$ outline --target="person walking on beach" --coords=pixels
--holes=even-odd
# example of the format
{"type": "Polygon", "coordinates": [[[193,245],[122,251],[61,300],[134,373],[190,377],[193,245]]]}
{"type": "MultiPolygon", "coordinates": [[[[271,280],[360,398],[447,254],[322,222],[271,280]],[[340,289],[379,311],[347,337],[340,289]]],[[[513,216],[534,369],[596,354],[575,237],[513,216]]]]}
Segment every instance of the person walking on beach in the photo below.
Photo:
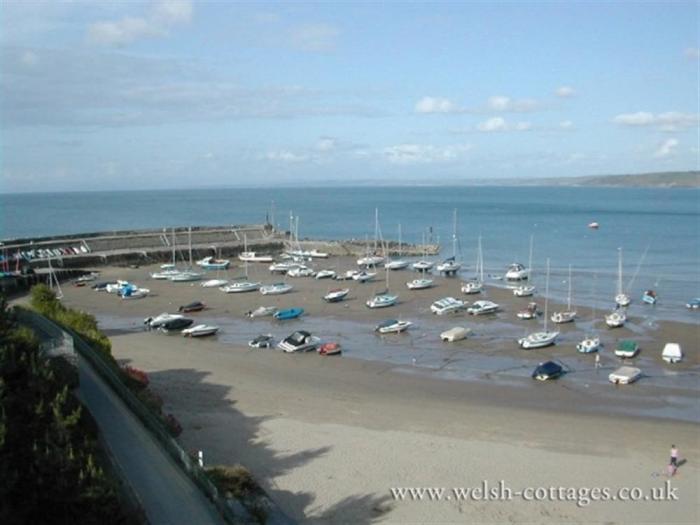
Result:
{"type": "Polygon", "coordinates": [[[597,353],[596,352],[595,359],[595,367],[596,371],[601,368],[600,359],[600,355],[597,353]]]}
{"type": "Polygon", "coordinates": [[[678,464],[678,451],[677,447],[673,444],[671,445],[670,456],[670,465],[677,468],[678,464]]]}

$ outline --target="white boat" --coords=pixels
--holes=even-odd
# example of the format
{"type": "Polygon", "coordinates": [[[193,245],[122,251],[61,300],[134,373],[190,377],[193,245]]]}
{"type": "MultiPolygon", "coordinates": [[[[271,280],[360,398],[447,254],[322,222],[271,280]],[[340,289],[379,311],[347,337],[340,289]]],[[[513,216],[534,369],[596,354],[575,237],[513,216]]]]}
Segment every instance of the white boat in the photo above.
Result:
{"type": "Polygon", "coordinates": [[[676,343],[667,343],[664,347],[662,353],[662,359],[666,362],[672,364],[680,362],[683,358],[683,354],[680,345],[676,343]]]}
{"type": "Polygon", "coordinates": [[[352,279],[356,281],[364,283],[369,281],[373,279],[376,275],[376,273],[374,272],[361,271],[353,274],[352,279]]]}
{"type": "Polygon", "coordinates": [[[211,279],[200,283],[201,288],[202,287],[207,288],[217,288],[222,287],[228,284],[228,280],[224,279],[211,279]]]}
{"type": "Polygon", "coordinates": [[[624,366],[619,368],[610,374],[609,375],[609,382],[616,384],[630,384],[638,380],[641,376],[641,369],[634,367],[624,366]]]}
{"type": "Polygon", "coordinates": [[[531,333],[525,337],[518,340],[520,347],[524,349],[540,348],[555,344],[558,336],[560,332],[551,332],[547,330],[548,315],[548,303],[549,281],[549,259],[547,259],[547,268],[545,294],[544,327],[543,331],[531,333]]]}
{"type": "Polygon", "coordinates": [[[105,292],[112,294],[118,294],[122,290],[128,287],[132,287],[133,285],[127,281],[123,280],[117,280],[117,282],[108,284],[105,288],[105,292]]]}
{"type": "MultiPolygon", "coordinates": [[[[508,279],[508,272],[506,274],[506,279],[509,280],[518,281],[523,280],[522,276],[525,275],[529,283],[532,283],[533,279],[533,259],[534,235],[531,235],[530,240],[530,244],[528,269],[522,268],[517,269],[512,266],[508,271],[513,271],[511,275],[512,279],[508,279]]],[[[518,297],[528,297],[534,295],[536,291],[534,284],[521,284],[513,289],[513,294],[518,297]]]]}
{"type": "Polygon", "coordinates": [[[591,336],[584,339],[576,345],[576,348],[579,353],[591,353],[598,352],[601,348],[601,341],[599,337],[591,336]]]}
{"type": "Polygon", "coordinates": [[[396,333],[400,333],[404,331],[409,328],[413,323],[409,321],[393,320],[386,320],[379,324],[375,327],[375,331],[381,334],[396,333]]]}
{"type": "Polygon", "coordinates": [[[626,315],[624,311],[620,309],[616,309],[616,310],[605,316],[607,326],[611,328],[623,327],[627,319],[626,315]]]}
{"type": "Polygon", "coordinates": [[[264,317],[271,316],[278,311],[277,307],[273,306],[261,306],[253,310],[248,312],[247,311],[245,315],[251,318],[264,317]]]}
{"type": "Polygon", "coordinates": [[[534,295],[535,291],[536,291],[536,287],[532,285],[521,285],[513,288],[513,295],[520,297],[528,297],[534,295]]]}
{"type": "Polygon", "coordinates": [[[212,256],[209,256],[196,262],[197,265],[206,270],[224,270],[228,268],[230,264],[230,260],[218,259],[212,256]]]}
{"type": "Polygon", "coordinates": [[[527,280],[529,277],[529,270],[519,263],[512,263],[508,268],[505,274],[505,279],[509,281],[516,281],[527,280]]]}
{"type": "Polygon", "coordinates": [[[462,283],[461,290],[463,294],[476,294],[482,292],[484,284],[483,261],[483,254],[482,249],[481,236],[478,237],[477,259],[475,269],[476,276],[472,280],[462,283]]]}
{"type": "Polygon", "coordinates": [[[313,336],[308,332],[301,330],[293,333],[278,344],[278,348],[288,353],[309,351],[311,350],[315,350],[321,340],[317,337],[313,336]]]}
{"type": "Polygon", "coordinates": [[[455,207],[453,214],[453,223],[452,246],[453,247],[452,256],[447,258],[443,262],[436,266],[437,271],[446,275],[455,275],[460,269],[462,265],[457,260],[457,247],[458,243],[457,226],[457,210],[455,207]]]}
{"type": "Polygon", "coordinates": [[[426,259],[422,259],[415,262],[410,266],[416,271],[425,272],[431,271],[434,266],[434,261],[424,260],[426,259]]]}
{"type": "Polygon", "coordinates": [[[459,300],[452,297],[446,297],[437,301],[436,301],[431,305],[430,310],[434,313],[438,315],[443,315],[458,312],[464,309],[466,305],[464,301],[459,300]]]}
{"type": "Polygon", "coordinates": [[[416,279],[406,283],[406,285],[409,289],[414,290],[425,289],[429,288],[433,286],[433,280],[429,279],[416,279]]]}
{"type": "Polygon", "coordinates": [[[201,337],[213,335],[217,333],[220,327],[216,326],[203,324],[199,324],[189,328],[184,329],[180,332],[184,335],[182,336],[191,337],[201,337]]]}
{"type": "Polygon", "coordinates": [[[534,319],[539,315],[538,305],[534,302],[530,302],[526,308],[519,311],[516,315],[519,319],[525,320],[529,320],[534,319]]]}
{"type": "Polygon", "coordinates": [[[158,272],[154,272],[150,274],[150,277],[155,280],[168,280],[172,277],[179,274],[180,272],[179,270],[172,268],[174,269],[168,269],[158,272]]]}
{"type": "Polygon", "coordinates": [[[335,276],[335,280],[352,280],[354,276],[360,272],[356,270],[347,270],[347,271],[340,273],[339,273],[335,276]]]}
{"type": "Polygon", "coordinates": [[[161,264],[160,267],[161,270],[174,270],[176,267],[177,266],[173,263],[164,263],[166,264],[161,264]]]}
{"type": "Polygon", "coordinates": [[[299,267],[301,264],[297,262],[284,261],[282,262],[276,262],[270,265],[268,268],[271,273],[285,274],[291,270],[299,267]]]}
{"type": "Polygon", "coordinates": [[[149,328],[157,328],[170,321],[180,318],[184,318],[185,315],[177,314],[162,313],[154,317],[149,317],[144,320],[144,324],[149,328]]]}
{"type": "Polygon", "coordinates": [[[455,327],[441,333],[440,336],[441,340],[445,342],[454,342],[465,339],[471,332],[470,328],[459,327],[455,327]]]}
{"type": "Polygon", "coordinates": [[[367,307],[374,309],[375,308],[380,308],[389,307],[395,305],[399,297],[395,295],[385,294],[381,294],[375,296],[371,299],[366,302],[367,307]]]}
{"type": "Polygon", "coordinates": [[[362,257],[357,260],[357,265],[365,267],[372,267],[380,265],[384,261],[384,257],[376,255],[369,255],[362,257]]]}
{"type": "Polygon", "coordinates": [[[140,299],[146,297],[150,292],[150,290],[145,288],[128,288],[123,290],[123,292],[119,294],[122,300],[131,300],[140,299]]]}
{"type": "Polygon", "coordinates": [[[565,311],[557,312],[553,313],[551,317],[552,322],[559,324],[573,322],[577,316],[577,312],[571,308],[572,290],[572,269],[570,264],[569,267],[568,289],[567,304],[567,308],[565,311]]]}
{"type": "Polygon", "coordinates": [[[481,293],[483,289],[483,282],[477,280],[471,281],[463,282],[461,288],[462,293],[467,294],[474,294],[481,293]]]}
{"type": "Polygon", "coordinates": [[[317,280],[329,278],[332,279],[336,277],[336,272],[333,270],[325,269],[327,270],[322,270],[318,271],[314,277],[317,280]]]}
{"type": "Polygon", "coordinates": [[[270,255],[260,254],[256,252],[252,251],[243,251],[238,257],[240,261],[247,262],[268,263],[272,263],[275,259],[270,255]]]}
{"type": "Polygon", "coordinates": [[[367,246],[367,252],[365,256],[358,259],[357,261],[357,265],[363,267],[374,267],[384,263],[385,257],[379,254],[379,240],[381,235],[380,232],[378,209],[375,208],[375,220],[374,243],[372,251],[369,251],[369,243],[367,246]]]}
{"type": "Polygon", "coordinates": [[[222,291],[226,293],[240,293],[256,291],[260,288],[261,284],[260,282],[240,281],[238,282],[234,282],[220,288],[218,288],[222,291]]]}
{"type": "Polygon", "coordinates": [[[173,282],[188,282],[197,281],[201,280],[203,276],[201,273],[190,270],[186,270],[172,276],[167,279],[173,282]]]}
{"type": "Polygon", "coordinates": [[[302,265],[297,265],[297,266],[288,270],[286,275],[290,277],[308,277],[313,276],[314,273],[312,269],[306,266],[302,265]]]}
{"type": "Polygon", "coordinates": [[[321,258],[325,259],[329,257],[329,254],[325,252],[321,252],[316,249],[309,250],[311,251],[306,252],[310,258],[321,258]]]}
{"type": "Polygon", "coordinates": [[[472,315],[479,315],[495,313],[500,309],[500,305],[491,301],[486,300],[482,301],[477,301],[472,304],[472,306],[467,309],[467,312],[472,315]]]}
{"type": "Polygon", "coordinates": [[[283,282],[281,283],[276,283],[260,287],[259,290],[262,295],[279,295],[284,294],[290,292],[293,288],[293,286],[283,282]]]}
{"type": "Polygon", "coordinates": [[[350,290],[347,288],[342,289],[337,289],[331,290],[322,297],[327,302],[333,303],[334,302],[339,302],[345,299],[348,294],[350,290]]]}
{"type": "Polygon", "coordinates": [[[404,269],[409,266],[409,262],[405,260],[401,259],[402,251],[402,245],[401,224],[399,224],[398,229],[398,241],[399,245],[398,250],[398,259],[392,259],[385,262],[384,267],[387,269],[395,271],[404,269]]]}
{"type": "Polygon", "coordinates": [[[618,280],[617,293],[615,297],[615,304],[621,307],[626,307],[631,303],[631,299],[627,294],[623,292],[622,264],[622,249],[621,246],[618,250],[618,280]]]}

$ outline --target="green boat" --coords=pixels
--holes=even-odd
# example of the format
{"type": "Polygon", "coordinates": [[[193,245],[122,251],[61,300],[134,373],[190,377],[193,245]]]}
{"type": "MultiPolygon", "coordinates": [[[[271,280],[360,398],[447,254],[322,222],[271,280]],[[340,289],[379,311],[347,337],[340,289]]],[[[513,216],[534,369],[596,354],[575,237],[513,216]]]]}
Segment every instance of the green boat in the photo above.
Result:
{"type": "Polygon", "coordinates": [[[620,340],[618,343],[614,353],[616,356],[624,358],[631,358],[636,356],[639,352],[639,346],[637,342],[632,340],[620,340]]]}

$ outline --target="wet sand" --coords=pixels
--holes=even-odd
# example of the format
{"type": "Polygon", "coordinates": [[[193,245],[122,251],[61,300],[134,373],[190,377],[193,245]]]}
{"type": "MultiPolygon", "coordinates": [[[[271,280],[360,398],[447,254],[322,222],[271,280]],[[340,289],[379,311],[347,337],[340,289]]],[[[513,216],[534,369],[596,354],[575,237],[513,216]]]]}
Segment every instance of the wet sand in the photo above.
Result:
{"type": "MultiPolygon", "coordinates": [[[[697,424],[681,420],[697,421],[698,325],[635,319],[623,329],[609,330],[597,325],[606,345],[601,372],[594,369],[592,356],[578,356],[573,347],[586,328],[590,313],[580,308],[578,325],[562,326],[562,342],[553,348],[527,352],[518,349],[514,339],[542,323],[515,320],[514,313],[529,300],[514,298],[508,290],[491,288],[482,296],[465,297],[470,301],[486,298],[502,304],[504,310],[494,318],[436,317],[428,309],[435,299],[450,295],[459,297],[460,280],[436,278],[436,288],[410,292],[403,284],[416,276],[411,272],[392,272],[389,288],[400,295],[400,305],[381,311],[367,309],[363,302],[386,284],[287,279],[296,290],[284,296],[264,297],[257,293],[227,294],[192,283],[175,283],[147,280],[148,269],[107,268],[101,278],[123,277],[151,289],[153,294],[144,300],[126,301],[84,288],[64,288],[66,304],[95,313],[112,339],[115,356],[150,372],[153,385],[186,428],[180,439],[188,449],[203,449],[209,463],[242,463],[249,467],[286,511],[295,518],[328,522],[548,522],[693,522],[697,520],[698,458],[697,424]],[[672,481],[679,490],[680,502],[601,502],[578,508],[574,502],[477,501],[410,502],[391,499],[390,487],[466,487],[502,480],[516,491],[528,486],[607,487],[655,487],[663,485],[662,473],[672,441],[689,460],[672,481]],[[204,300],[211,308],[192,317],[222,324],[222,333],[213,340],[193,340],[142,331],[142,318],[167,311],[192,300],[204,300]],[[343,341],[344,358],[322,358],[314,354],[286,355],[270,350],[251,350],[244,345],[250,334],[272,332],[280,336],[302,328],[343,341]],[[643,351],[636,364],[651,376],[630,387],[615,387],[606,382],[607,374],[619,364],[611,353],[617,338],[638,339],[643,351]],[[241,314],[260,305],[303,306],[308,316],[288,324],[245,320],[241,314]],[[534,364],[552,356],[573,360],[578,368],[557,382],[542,384],[528,379],[534,364]],[[409,334],[379,338],[370,333],[376,322],[391,317],[409,319],[417,324],[409,334]],[[453,346],[436,342],[442,326],[469,325],[475,336],[453,346]],[[663,342],[680,342],[687,357],[684,363],[671,369],[659,359],[663,342]],[[319,300],[328,288],[351,287],[349,301],[329,305],[319,300]]],[[[269,276],[266,265],[250,266],[250,276],[269,284],[283,279],[269,276]]],[[[351,260],[317,265],[351,269],[351,260]]]]}

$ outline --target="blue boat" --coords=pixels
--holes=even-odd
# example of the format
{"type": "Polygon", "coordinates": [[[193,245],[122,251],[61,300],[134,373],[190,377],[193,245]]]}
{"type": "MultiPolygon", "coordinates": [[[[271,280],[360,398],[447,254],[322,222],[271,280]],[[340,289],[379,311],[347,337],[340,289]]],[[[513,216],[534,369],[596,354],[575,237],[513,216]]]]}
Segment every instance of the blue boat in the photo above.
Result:
{"type": "Polygon", "coordinates": [[[304,313],[304,309],[300,308],[291,308],[289,309],[279,310],[274,314],[274,318],[278,320],[288,320],[295,319],[299,317],[304,313]]]}
{"type": "Polygon", "coordinates": [[[656,303],[657,299],[656,293],[652,290],[646,290],[643,295],[642,298],[643,302],[647,304],[653,305],[656,303]]]}

